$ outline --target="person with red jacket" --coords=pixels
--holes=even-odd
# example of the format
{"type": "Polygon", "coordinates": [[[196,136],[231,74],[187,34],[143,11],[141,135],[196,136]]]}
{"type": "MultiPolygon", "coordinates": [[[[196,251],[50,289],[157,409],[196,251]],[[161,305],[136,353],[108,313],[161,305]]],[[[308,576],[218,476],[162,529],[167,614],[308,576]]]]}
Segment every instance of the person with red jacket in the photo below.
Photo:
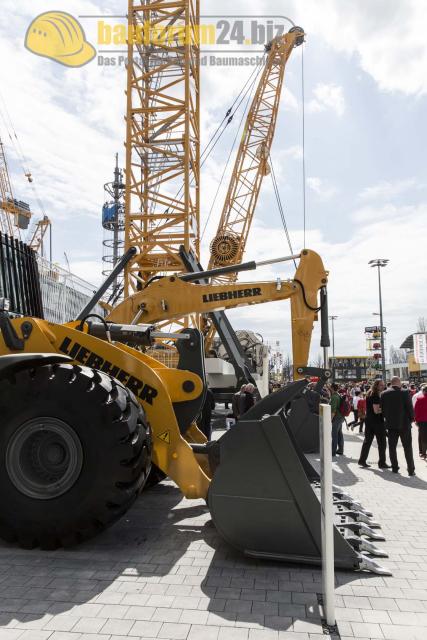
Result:
{"type": "Polygon", "coordinates": [[[425,460],[427,456],[427,384],[422,389],[422,395],[417,397],[414,408],[415,416],[415,421],[419,429],[420,456],[425,460]]]}

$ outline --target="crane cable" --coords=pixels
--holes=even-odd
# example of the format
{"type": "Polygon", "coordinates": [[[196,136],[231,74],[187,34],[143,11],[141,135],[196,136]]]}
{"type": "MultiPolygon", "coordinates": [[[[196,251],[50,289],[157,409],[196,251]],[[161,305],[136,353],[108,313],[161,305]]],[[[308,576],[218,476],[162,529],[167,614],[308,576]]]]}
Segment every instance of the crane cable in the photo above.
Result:
{"type": "Polygon", "coordinates": [[[238,136],[242,126],[243,120],[249,107],[249,103],[251,98],[251,94],[248,94],[247,101],[243,112],[232,144],[229,153],[227,160],[225,165],[219,182],[217,188],[216,192],[207,217],[201,237],[201,241],[203,240],[205,233],[218,197],[219,193],[221,187],[233,152],[235,147],[238,136]]]}
{"type": "MultiPolygon", "coordinates": [[[[230,125],[242,103],[248,95],[251,97],[251,93],[261,71],[265,57],[265,54],[262,60],[252,72],[233,102],[231,106],[227,111],[223,119],[218,126],[216,130],[203,150],[200,159],[200,169],[202,168],[223,135],[227,127],[230,125]],[[256,74],[248,88],[246,88],[255,73],[256,74]],[[237,107],[235,106],[238,101],[237,107]],[[216,139],[214,143],[215,136],[216,139]]],[[[208,222],[220,188],[233,150],[237,139],[237,135],[241,127],[241,120],[238,129],[220,182],[218,186],[217,192],[201,237],[203,239],[206,228],[208,222]]],[[[180,196],[184,188],[182,184],[175,197],[175,200],[180,196]]],[[[153,230],[154,232],[160,225],[160,220],[153,230]]],[[[247,102],[242,118],[245,114],[248,106],[247,102]]],[[[190,186],[194,183],[194,176],[191,181],[190,186]]]]}
{"type": "Polygon", "coordinates": [[[301,93],[302,101],[302,151],[303,195],[303,248],[307,247],[306,246],[306,173],[305,150],[305,84],[304,61],[304,41],[301,47],[301,77],[302,95],[301,93]]]}
{"type": "MultiPolygon", "coordinates": [[[[290,237],[285,216],[284,208],[282,203],[278,186],[275,173],[271,155],[270,153],[269,161],[273,186],[278,206],[281,219],[287,240],[290,251],[292,256],[294,254],[290,237]]],[[[295,268],[297,268],[295,259],[293,260],[295,268]]]]}
{"type": "Polygon", "coordinates": [[[232,121],[240,106],[247,96],[252,90],[255,83],[262,69],[263,63],[261,62],[253,71],[245,83],[231,106],[227,111],[223,119],[212,136],[202,153],[201,159],[206,156],[201,164],[202,167],[210,155],[225,131],[227,127],[232,121]],[[213,142],[218,133],[220,132],[218,139],[213,142]],[[255,73],[255,76],[251,82],[252,77],[255,73]],[[249,83],[250,83],[250,87],[246,88],[249,83]],[[221,132],[220,133],[221,128],[224,125],[221,132]],[[213,144],[212,148],[208,148],[213,144]],[[238,101],[237,107],[235,106],[238,101]]]}
{"type": "MultiPolygon", "coordinates": [[[[302,108],[302,161],[303,195],[303,246],[305,249],[306,243],[306,175],[305,152],[305,85],[304,62],[304,43],[302,43],[301,56],[301,86],[302,108]]],[[[269,161],[270,163],[273,186],[283,226],[291,254],[293,254],[293,250],[287,225],[283,206],[280,195],[271,154],[270,152],[269,161]]],[[[296,269],[296,263],[294,259],[294,264],[296,269]]]]}

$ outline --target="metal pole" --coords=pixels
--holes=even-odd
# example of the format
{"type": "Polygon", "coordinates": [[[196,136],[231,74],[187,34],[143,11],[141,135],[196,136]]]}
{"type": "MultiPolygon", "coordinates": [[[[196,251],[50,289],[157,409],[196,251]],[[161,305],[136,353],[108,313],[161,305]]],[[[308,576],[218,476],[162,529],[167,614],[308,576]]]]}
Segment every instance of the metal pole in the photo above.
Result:
{"type": "Polygon", "coordinates": [[[334,318],[332,318],[332,347],[333,357],[335,357],[335,346],[334,329],[334,318]]]}
{"type": "Polygon", "coordinates": [[[324,616],[329,627],[334,627],[336,623],[335,614],[335,592],[334,569],[334,522],[333,499],[332,456],[332,432],[331,409],[330,405],[320,404],[320,440],[321,470],[320,474],[321,484],[321,530],[322,552],[322,583],[324,616]]]}
{"type": "Polygon", "coordinates": [[[380,320],[380,327],[381,347],[382,369],[382,375],[384,383],[386,383],[386,370],[385,353],[384,334],[383,327],[384,329],[383,316],[382,299],[381,276],[381,267],[382,266],[378,265],[378,272],[379,294],[380,320]]]}

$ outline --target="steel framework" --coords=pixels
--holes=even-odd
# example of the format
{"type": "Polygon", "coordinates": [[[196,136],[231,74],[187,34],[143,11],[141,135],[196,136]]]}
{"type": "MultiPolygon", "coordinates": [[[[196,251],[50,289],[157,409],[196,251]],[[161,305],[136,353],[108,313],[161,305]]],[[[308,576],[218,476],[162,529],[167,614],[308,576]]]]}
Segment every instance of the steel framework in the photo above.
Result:
{"type": "Polygon", "coordinates": [[[50,231],[50,258],[52,258],[52,244],[51,240],[52,224],[50,220],[47,215],[44,215],[42,219],[38,220],[34,228],[31,238],[29,242],[29,247],[35,251],[36,253],[40,253],[41,257],[45,257],[45,251],[44,242],[45,236],[48,230],[50,231]]]}
{"type": "Polygon", "coordinates": [[[15,217],[17,213],[8,171],[8,168],[3,143],[0,139],[0,232],[7,234],[11,237],[15,235],[15,217]]]}
{"type": "MultiPolygon", "coordinates": [[[[267,56],[266,63],[248,114],[244,131],[239,148],[216,236],[211,243],[211,253],[209,268],[242,262],[245,249],[260,191],[263,178],[270,173],[269,157],[275,131],[286,64],[293,49],[304,41],[304,31],[298,27],[293,27],[288,33],[271,41],[267,47],[267,56]]],[[[231,273],[217,279],[217,281],[236,281],[237,273],[231,273]]]]}
{"type": "Polygon", "coordinates": [[[179,272],[185,270],[178,253],[181,245],[199,255],[199,167],[200,163],[199,88],[199,0],[129,0],[128,20],[129,24],[127,86],[126,188],[125,205],[125,251],[131,246],[137,246],[140,252],[125,270],[125,297],[142,288],[149,279],[159,274],[179,272]]]}

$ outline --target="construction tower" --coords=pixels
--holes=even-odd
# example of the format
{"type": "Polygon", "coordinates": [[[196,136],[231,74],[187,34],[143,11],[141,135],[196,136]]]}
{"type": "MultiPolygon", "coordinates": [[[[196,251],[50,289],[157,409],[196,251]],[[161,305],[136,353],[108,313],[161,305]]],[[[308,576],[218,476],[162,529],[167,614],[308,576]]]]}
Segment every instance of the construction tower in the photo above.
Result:
{"type": "Polygon", "coordinates": [[[178,252],[181,245],[199,257],[199,175],[200,153],[199,100],[199,0],[148,0],[143,3],[136,0],[129,0],[128,16],[130,35],[128,45],[125,228],[125,249],[135,245],[140,251],[126,269],[124,295],[128,296],[141,289],[148,280],[156,275],[185,271],[178,252]]]}
{"type": "MultiPolygon", "coordinates": [[[[118,155],[116,153],[116,161],[113,181],[105,184],[104,188],[106,196],[106,201],[103,206],[102,215],[102,225],[104,230],[103,249],[103,275],[108,276],[123,254],[124,244],[125,218],[125,207],[124,202],[125,190],[125,186],[123,178],[123,170],[119,168],[118,155]]],[[[123,293],[123,277],[118,276],[114,281],[109,292],[111,304],[117,302],[121,297],[123,293]]]]}

